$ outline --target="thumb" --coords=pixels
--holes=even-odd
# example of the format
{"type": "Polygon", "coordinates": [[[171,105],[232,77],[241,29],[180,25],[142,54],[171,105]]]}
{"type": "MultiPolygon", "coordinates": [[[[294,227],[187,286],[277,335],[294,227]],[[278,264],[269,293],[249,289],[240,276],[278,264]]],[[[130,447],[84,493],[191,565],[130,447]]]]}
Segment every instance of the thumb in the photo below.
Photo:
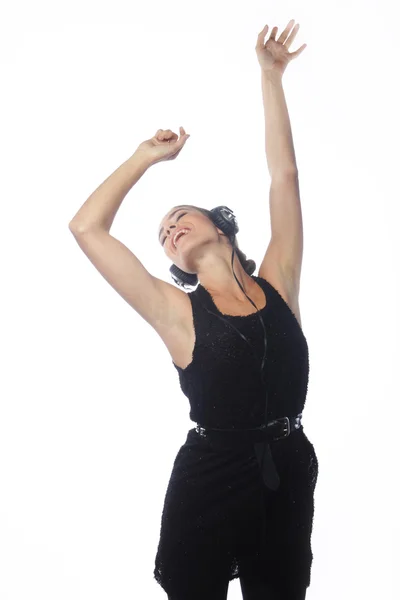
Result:
{"type": "Polygon", "coordinates": [[[182,142],[186,142],[186,141],[190,136],[190,134],[186,134],[184,128],[182,127],[180,127],[180,131],[181,139],[182,142]]]}

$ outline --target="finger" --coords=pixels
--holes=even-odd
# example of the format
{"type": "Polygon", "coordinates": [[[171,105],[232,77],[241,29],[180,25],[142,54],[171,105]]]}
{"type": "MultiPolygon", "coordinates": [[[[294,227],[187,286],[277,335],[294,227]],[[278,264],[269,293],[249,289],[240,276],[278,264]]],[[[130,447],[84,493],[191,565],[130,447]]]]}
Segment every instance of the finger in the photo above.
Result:
{"type": "Polygon", "coordinates": [[[182,146],[190,136],[189,134],[186,134],[185,129],[182,127],[180,127],[180,131],[181,137],[180,141],[182,142],[182,146]]]}
{"type": "Polygon", "coordinates": [[[276,41],[275,39],[276,37],[276,35],[278,31],[278,27],[276,25],[272,30],[270,36],[270,38],[269,39],[276,41]]]}
{"type": "Polygon", "coordinates": [[[172,130],[165,130],[159,137],[159,139],[162,141],[169,142],[167,143],[175,142],[177,141],[179,136],[171,131],[172,130]]]}
{"type": "Polygon", "coordinates": [[[289,54],[291,60],[292,59],[293,59],[300,55],[302,51],[306,48],[307,44],[303,44],[298,50],[294,52],[289,54]]]}
{"type": "Polygon", "coordinates": [[[295,20],[293,19],[291,20],[290,20],[287,26],[283,32],[282,33],[278,40],[278,43],[284,43],[284,42],[295,22],[295,20]]]}
{"type": "Polygon", "coordinates": [[[170,139],[170,138],[175,136],[176,138],[179,137],[170,130],[159,130],[159,133],[157,137],[161,140],[170,139]]]}
{"type": "Polygon", "coordinates": [[[256,47],[262,47],[264,44],[264,39],[266,34],[267,34],[269,27],[267,24],[263,29],[258,35],[256,47]]]}
{"type": "Polygon", "coordinates": [[[295,23],[295,19],[291,19],[284,29],[279,37],[278,41],[280,44],[284,44],[286,39],[289,34],[290,31],[295,23]]]}
{"type": "Polygon", "coordinates": [[[160,129],[157,131],[156,138],[159,140],[163,140],[165,136],[165,131],[160,129]]]}
{"type": "Polygon", "coordinates": [[[286,47],[287,48],[289,49],[295,38],[298,32],[300,26],[301,25],[297,24],[296,25],[293,29],[290,35],[284,44],[286,47]]]}

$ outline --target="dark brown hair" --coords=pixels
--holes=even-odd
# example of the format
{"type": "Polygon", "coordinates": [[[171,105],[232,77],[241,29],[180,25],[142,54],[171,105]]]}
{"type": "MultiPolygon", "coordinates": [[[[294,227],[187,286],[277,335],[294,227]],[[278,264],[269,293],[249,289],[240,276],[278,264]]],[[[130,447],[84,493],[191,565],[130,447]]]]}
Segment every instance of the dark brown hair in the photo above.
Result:
{"type": "MultiPolygon", "coordinates": [[[[252,275],[256,269],[256,264],[254,260],[248,259],[242,250],[238,246],[237,239],[235,235],[234,249],[236,253],[243,268],[248,275],[252,275]]],[[[179,205],[179,208],[188,208],[197,210],[206,216],[215,224],[213,220],[211,211],[203,208],[192,205],[179,205]]],[[[178,206],[174,207],[178,209],[178,206]]]]}

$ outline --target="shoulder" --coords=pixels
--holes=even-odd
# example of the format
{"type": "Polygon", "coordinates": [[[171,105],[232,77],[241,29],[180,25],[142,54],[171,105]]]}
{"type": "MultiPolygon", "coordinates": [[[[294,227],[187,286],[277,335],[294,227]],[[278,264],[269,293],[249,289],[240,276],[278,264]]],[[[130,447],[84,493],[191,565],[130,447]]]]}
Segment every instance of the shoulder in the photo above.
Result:
{"type": "Polygon", "coordinates": [[[262,268],[259,271],[258,277],[264,280],[275,289],[289,307],[295,316],[301,328],[302,327],[299,303],[299,294],[298,289],[293,280],[288,274],[283,273],[279,266],[280,265],[268,264],[264,264],[262,268]]]}

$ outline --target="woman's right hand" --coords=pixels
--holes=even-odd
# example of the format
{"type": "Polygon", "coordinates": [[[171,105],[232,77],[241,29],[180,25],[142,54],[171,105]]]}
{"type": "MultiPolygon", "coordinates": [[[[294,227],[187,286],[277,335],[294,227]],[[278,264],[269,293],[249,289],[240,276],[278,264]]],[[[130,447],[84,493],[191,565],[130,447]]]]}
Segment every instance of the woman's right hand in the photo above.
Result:
{"type": "Polygon", "coordinates": [[[151,165],[161,161],[173,160],[178,156],[186,141],[190,136],[185,133],[183,127],[180,127],[181,138],[170,130],[158,130],[154,137],[141,143],[135,152],[143,155],[148,159],[151,165]]]}

